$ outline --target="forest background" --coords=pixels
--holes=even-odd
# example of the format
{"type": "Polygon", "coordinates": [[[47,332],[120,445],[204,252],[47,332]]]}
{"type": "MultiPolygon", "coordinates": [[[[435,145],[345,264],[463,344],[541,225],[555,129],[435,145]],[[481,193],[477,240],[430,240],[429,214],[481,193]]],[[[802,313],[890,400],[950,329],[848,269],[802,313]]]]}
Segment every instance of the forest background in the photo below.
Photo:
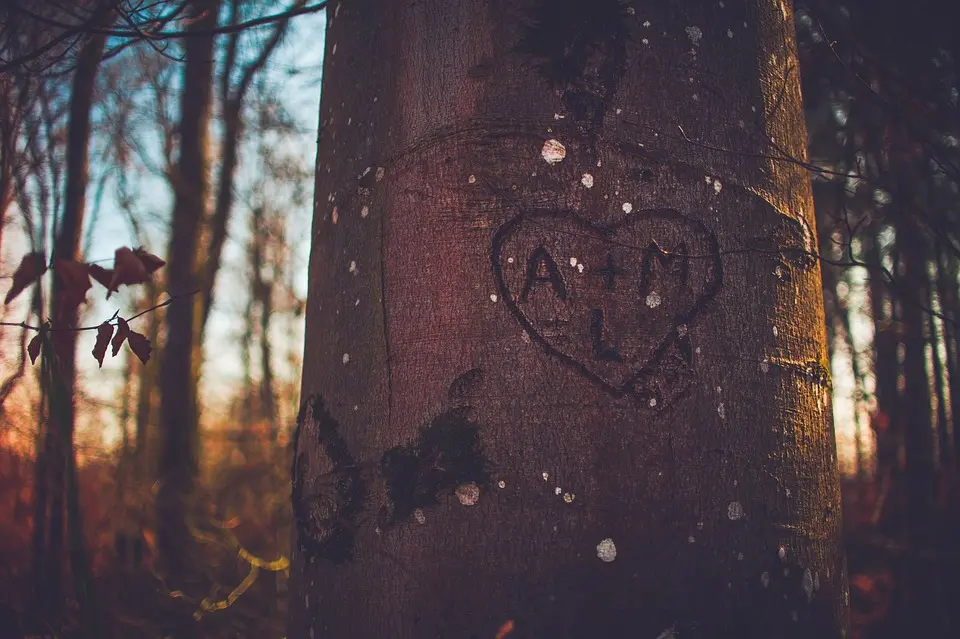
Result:
{"type": "MultiPolygon", "coordinates": [[[[297,411],[323,53],[326,3],[226,0],[206,20],[216,64],[204,81],[214,103],[197,157],[209,182],[201,216],[192,232],[198,292],[173,285],[179,261],[172,248],[183,218],[184,95],[198,86],[182,63],[190,25],[179,12],[185,2],[116,2],[57,3],[0,3],[0,149],[0,276],[8,289],[25,254],[56,255],[66,221],[78,213],[69,186],[77,140],[69,134],[82,68],[90,75],[89,173],[74,259],[110,268],[119,247],[140,247],[168,262],[153,275],[106,298],[106,288],[94,286],[80,310],[81,327],[146,312],[130,324],[154,346],[146,364],[127,348],[99,365],[91,353],[97,337],[92,330],[78,333],[74,431],[60,439],[51,424],[57,405],[41,361],[31,366],[26,323],[36,327],[55,313],[57,283],[49,276],[0,309],[0,596],[0,624],[68,636],[84,625],[83,609],[100,605],[120,636],[154,637],[194,624],[202,636],[283,636],[290,536],[289,438],[297,411]],[[169,459],[161,403],[165,387],[157,364],[176,330],[166,312],[186,298],[203,310],[190,331],[202,346],[184,355],[197,374],[196,498],[183,526],[209,550],[195,570],[195,592],[168,587],[157,568],[164,534],[157,509],[167,478],[192,470],[169,459]],[[69,485],[75,472],[76,510],[71,510],[69,485]]],[[[918,556],[956,567],[958,556],[929,555],[905,517],[911,484],[928,479],[935,484],[929,534],[941,539],[957,532],[960,378],[957,340],[960,189],[960,119],[957,68],[960,45],[948,26],[960,23],[958,8],[932,0],[914,3],[910,9],[857,0],[843,3],[797,2],[796,15],[827,318],[856,636],[891,636],[904,600],[950,601],[939,580],[918,588],[904,573],[918,556]]]]}

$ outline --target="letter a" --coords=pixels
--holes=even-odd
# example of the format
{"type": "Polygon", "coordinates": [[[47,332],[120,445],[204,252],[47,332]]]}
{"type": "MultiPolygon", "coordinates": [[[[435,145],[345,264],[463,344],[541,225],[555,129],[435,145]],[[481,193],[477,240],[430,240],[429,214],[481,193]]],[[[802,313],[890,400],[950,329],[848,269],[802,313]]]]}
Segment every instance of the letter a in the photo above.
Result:
{"type": "Polygon", "coordinates": [[[534,284],[542,282],[550,282],[552,287],[558,298],[562,301],[566,301],[566,289],[562,276],[556,263],[545,247],[540,246],[532,252],[527,262],[526,279],[519,298],[521,302],[525,302],[534,284]]]}

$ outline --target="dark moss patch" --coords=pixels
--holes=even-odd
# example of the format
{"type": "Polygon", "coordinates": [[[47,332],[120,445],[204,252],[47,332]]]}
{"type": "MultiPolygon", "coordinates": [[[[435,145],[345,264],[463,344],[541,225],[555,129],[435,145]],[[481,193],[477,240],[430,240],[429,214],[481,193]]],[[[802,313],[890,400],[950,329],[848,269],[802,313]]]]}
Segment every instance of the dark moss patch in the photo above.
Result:
{"type": "Polygon", "coordinates": [[[337,563],[351,559],[355,533],[367,491],[366,483],[356,462],[340,432],[340,426],[327,409],[320,396],[313,396],[304,403],[299,413],[294,439],[291,500],[300,549],[309,558],[321,558],[337,563]],[[330,468],[319,477],[310,477],[310,461],[303,451],[310,444],[326,456],[330,468]]]}
{"type": "Polygon", "coordinates": [[[385,528],[409,519],[415,510],[437,505],[442,494],[452,491],[460,484],[473,482],[482,487],[487,486],[490,481],[487,460],[483,453],[478,425],[467,417],[468,409],[454,408],[441,413],[422,428],[417,439],[408,445],[391,448],[384,453],[380,462],[380,470],[386,482],[389,505],[381,509],[379,526],[385,528]]]}
{"type": "Polygon", "coordinates": [[[598,134],[607,108],[626,70],[630,18],[627,5],[619,0],[594,0],[590,3],[579,0],[536,0],[521,28],[521,35],[516,51],[531,60],[539,73],[561,92],[563,104],[583,132],[592,136],[598,134]]]}

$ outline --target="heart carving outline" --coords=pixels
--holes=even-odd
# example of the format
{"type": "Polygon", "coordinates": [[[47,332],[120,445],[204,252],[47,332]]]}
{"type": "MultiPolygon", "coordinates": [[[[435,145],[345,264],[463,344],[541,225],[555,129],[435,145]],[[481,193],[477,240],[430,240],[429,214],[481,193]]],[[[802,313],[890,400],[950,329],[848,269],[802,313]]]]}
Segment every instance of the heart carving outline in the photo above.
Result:
{"type": "Polygon", "coordinates": [[[688,370],[692,362],[690,343],[685,330],[681,336],[680,325],[689,326],[709,303],[716,297],[722,287],[723,274],[717,237],[703,224],[673,209],[660,208],[636,211],[611,224],[602,224],[587,219],[570,209],[546,209],[522,211],[499,227],[493,236],[491,258],[494,280],[501,297],[508,309],[534,343],[538,344],[548,355],[556,358],[614,397],[632,396],[639,400],[656,399],[660,394],[651,390],[646,381],[655,376],[674,346],[678,348],[688,370]],[[542,225],[552,232],[563,233],[574,233],[605,244],[612,244],[617,234],[632,226],[644,225],[652,222],[671,224],[691,234],[707,250],[694,258],[709,260],[703,270],[706,275],[699,293],[688,307],[675,314],[669,329],[658,339],[651,355],[628,365],[629,374],[619,379],[609,379],[552,342],[520,306],[504,274],[503,249],[509,240],[517,235],[526,224],[542,225]]]}

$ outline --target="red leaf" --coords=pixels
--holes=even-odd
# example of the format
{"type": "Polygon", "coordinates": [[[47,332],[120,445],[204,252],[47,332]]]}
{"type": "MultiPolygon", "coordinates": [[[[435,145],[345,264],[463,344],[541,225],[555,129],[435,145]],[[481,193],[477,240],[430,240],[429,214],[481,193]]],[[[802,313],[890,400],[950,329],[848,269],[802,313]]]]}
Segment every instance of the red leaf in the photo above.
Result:
{"type": "Polygon", "coordinates": [[[122,318],[118,318],[117,330],[112,340],[112,356],[116,356],[122,346],[124,341],[129,336],[130,332],[127,322],[122,318]]]}
{"type": "Polygon", "coordinates": [[[114,331],[113,325],[106,321],[98,326],[96,341],[92,353],[95,358],[98,362],[101,368],[103,363],[107,348],[114,331]]]}
{"type": "Polygon", "coordinates": [[[514,622],[515,621],[511,619],[502,624],[498,630],[495,639],[504,639],[513,632],[515,626],[514,622]]]}
{"type": "MultiPolygon", "coordinates": [[[[110,284],[113,277],[113,270],[104,268],[96,264],[87,264],[89,273],[91,277],[104,287],[109,289],[110,284]]],[[[109,290],[108,291],[108,298],[109,296],[109,290]]]]}
{"type": "Polygon", "coordinates": [[[59,287],[54,293],[60,297],[61,315],[56,319],[58,323],[62,323],[74,317],[76,311],[86,298],[86,292],[92,287],[88,268],[86,264],[70,260],[55,260],[54,269],[59,287]]]}
{"type": "Polygon", "coordinates": [[[24,256],[20,264],[12,277],[13,282],[5,298],[4,305],[8,304],[14,299],[26,288],[31,284],[39,279],[46,271],[46,264],[43,253],[39,252],[34,252],[24,256]]]}
{"type": "Polygon", "coordinates": [[[117,291],[120,285],[126,285],[142,283],[149,279],[149,273],[145,264],[130,248],[122,247],[115,250],[115,255],[113,275],[108,288],[109,292],[117,291]]]}
{"type": "Polygon", "coordinates": [[[131,330],[128,336],[127,343],[133,353],[145,364],[150,358],[152,347],[148,338],[141,334],[131,330]]]}
{"type": "Polygon", "coordinates": [[[154,255],[147,252],[141,247],[134,250],[134,254],[138,257],[143,264],[149,274],[151,274],[165,265],[165,261],[154,255]]]}
{"type": "Polygon", "coordinates": [[[40,353],[42,342],[42,333],[39,333],[32,338],[28,345],[28,353],[32,364],[35,364],[35,362],[40,353]]]}

